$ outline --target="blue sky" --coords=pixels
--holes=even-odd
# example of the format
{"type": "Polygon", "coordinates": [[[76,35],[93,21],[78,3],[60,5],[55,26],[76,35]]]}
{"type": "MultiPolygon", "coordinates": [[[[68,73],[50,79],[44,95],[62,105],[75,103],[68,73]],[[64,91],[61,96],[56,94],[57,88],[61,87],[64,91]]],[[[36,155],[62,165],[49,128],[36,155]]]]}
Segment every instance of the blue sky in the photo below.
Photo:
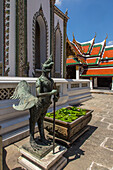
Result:
{"type": "Polygon", "coordinates": [[[72,34],[74,31],[75,39],[80,42],[85,42],[91,40],[95,35],[95,31],[97,35],[95,41],[96,43],[101,42],[105,39],[106,35],[106,33],[108,34],[107,45],[113,45],[113,0],[56,0],[56,5],[59,9],[65,13],[66,9],[68,9],[68,15],[70,19],[68,21],[67,29],[67,33],[69,40],[72,40],[72,34]]]}

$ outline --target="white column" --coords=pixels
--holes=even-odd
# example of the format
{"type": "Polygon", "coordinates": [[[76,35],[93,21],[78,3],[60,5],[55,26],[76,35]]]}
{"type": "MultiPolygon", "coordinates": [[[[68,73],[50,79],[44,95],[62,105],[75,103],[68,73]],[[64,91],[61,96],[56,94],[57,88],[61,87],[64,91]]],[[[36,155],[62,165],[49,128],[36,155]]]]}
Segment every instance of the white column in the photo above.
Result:
{"type": "Polygon", "coordinates": [[[79,67],[80,66],[76,65],[76,79],[79,79],[79,67]]]}
{"type": "Polygon", "coordinates": [[[94,87],[97,87],[97,77],[95,77],[94,80],[94,87]]]}
{"type": "Polygon", "coordinates": [[[94,78],[90,77],[90,88],[92,91],[93,87],[93,79],[94,78]]]}
{"type": "Polygon", "coordinates": [[[112,83],[111,90],[113,90],[113,76],[112,79],[112,83]]]}

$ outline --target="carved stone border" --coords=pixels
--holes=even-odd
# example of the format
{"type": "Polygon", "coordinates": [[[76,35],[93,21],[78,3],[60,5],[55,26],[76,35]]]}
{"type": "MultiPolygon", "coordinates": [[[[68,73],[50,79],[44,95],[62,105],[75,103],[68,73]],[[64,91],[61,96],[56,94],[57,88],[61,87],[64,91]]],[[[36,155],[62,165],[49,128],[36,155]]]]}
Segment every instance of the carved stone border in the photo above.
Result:
{"type": "Polygon", "coordinates": [[[26,76],[25,69],[26,71],[27,59],[27,26],[26,28],[27,24],[27,1],[25,0],[20,0],[16,2],[16,75],[19,76],[26,76]]]}
{"type": "Polygon", "coordinates": [[[9,63],[9,33],[10,19],[10,0],[4,0],[4,62],[3,60],[4,64],[4,72],[8,69],[9,63]]]}
{"type": "Polygon", "coordinates": [[[41,16],[44,21],[46,29],[46,58],[47,60],[48,48],[48,26],[47,21],[45,17],[43,11],[42,6],[41,4],[39,11],[35,13],[33,17],[32,32],[32,48],[33,52],[32,50],[33,58],[33,68],[35,73],[35,29],[36,27],[35,28],[37,18],[40,16],[41,16]]]}
{"type": "MultiPolygon", "coordinates": [[[[55,56],[56,44],[56,31],[59,30],[60,34],[61,47],[60,51],[61,49],[61,53],[60,64],[60,75],[58,76],[56,72],[55,73],[55,68],[54,66],[55,77],[61,77],[63,76],[62,67],[62,46],[63,48],[62,42],[63,44],[62,39],[62,32],[61,31],[59,22],[58,22],[55,28],[54,33],[54,58],[55,56]]],[[[53,64],[56,66],[55,64],[57,63],[53,64]]],[[[55,62],[55,57],[54,59],[55,62]]]]}

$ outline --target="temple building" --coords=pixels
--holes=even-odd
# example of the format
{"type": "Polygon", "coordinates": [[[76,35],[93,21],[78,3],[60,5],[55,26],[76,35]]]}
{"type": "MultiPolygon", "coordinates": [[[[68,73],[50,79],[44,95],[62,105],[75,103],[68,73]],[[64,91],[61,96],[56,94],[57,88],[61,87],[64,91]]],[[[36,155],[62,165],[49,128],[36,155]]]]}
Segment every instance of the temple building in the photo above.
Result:
{"type": "Polygon", "coordinates": [[[66,77],[66,35],[67,23],[68,19],[67,10],[65,14],[61,11],[55,6],[55,0],[0,0],[0,76],[30,76],[40,76],[41,72],[41,68],[42,64],[46,61],[50,54],[53,54],[54,67],[52,73],[52,77],[66,77]]]}
{"type": "Polygon", "coordinates": [[[91,80],[92,84],[92,87],[90,88],[95,88],[112,89],[113,91],[113,46],[106,46],[106,41],[107,37],[106,36],[105,40],[99,43],[95,43],[95,42],[96,34],[95,37],[90,41],[82,43],[80,43],[76,41],[74,35],[72,43],[67,37],[66,45],[67,57],[66,64],[67,74],[67,78],[73,79],[77,79],[82,78],[82,79],[86,78],[91,80]]]}

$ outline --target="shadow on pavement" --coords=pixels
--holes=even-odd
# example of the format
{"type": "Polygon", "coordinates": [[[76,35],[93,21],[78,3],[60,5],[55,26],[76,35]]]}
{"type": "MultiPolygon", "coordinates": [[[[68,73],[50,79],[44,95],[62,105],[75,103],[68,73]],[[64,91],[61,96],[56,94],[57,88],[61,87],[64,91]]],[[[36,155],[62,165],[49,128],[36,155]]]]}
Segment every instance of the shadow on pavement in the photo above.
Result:
{"type": "MultiPolygon", "coordinates": [[[[10,169],[7,165],[6,160],[7,155],[7,151],[3,148],[3,170],[10,170],[10,169]]],[[[19,167],[17,168],[11,169],[13,170],[23,170],[23,168],[19,167]]]]}
{"type": "Polygon", "coordinates": [[[80,158],[82,156],[80,155],[85,155],[85,151],[84,151],[81,149],[80,148],[83,144],[94,132],[97,128],[98,127],[92,126],[88,126],[91,128],[87,131],[73,143],[70,148],[68,148],[67,152],[63,155],[67,158],[68,162],[66,163],[70,163],[69,162],[80,158]],[[71,157],[73,158],[70,158],[71,157]]]}

